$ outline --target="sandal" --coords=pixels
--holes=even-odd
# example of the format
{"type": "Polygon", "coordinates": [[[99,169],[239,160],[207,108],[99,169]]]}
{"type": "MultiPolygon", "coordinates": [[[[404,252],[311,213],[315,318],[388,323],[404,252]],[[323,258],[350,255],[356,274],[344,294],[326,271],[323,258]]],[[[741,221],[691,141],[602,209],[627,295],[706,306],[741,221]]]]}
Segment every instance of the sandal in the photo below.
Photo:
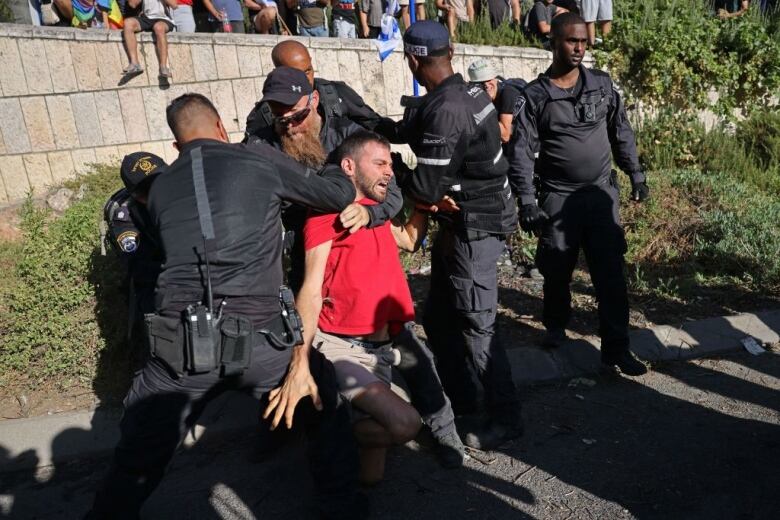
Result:
{"type": "Polygon", "coordinates": [[[160,67],[159,73],[159,77],[165,79],[171,79],[172,77],[172,73],[170,67],[160,67]]]}

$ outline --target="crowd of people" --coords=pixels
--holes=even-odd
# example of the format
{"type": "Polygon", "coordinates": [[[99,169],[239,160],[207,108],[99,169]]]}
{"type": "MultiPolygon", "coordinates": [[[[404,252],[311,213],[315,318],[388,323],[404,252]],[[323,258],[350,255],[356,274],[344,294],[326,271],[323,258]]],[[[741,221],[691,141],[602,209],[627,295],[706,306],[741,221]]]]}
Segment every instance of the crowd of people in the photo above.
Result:
{"type": "Polygon", "coordinates": [[[570,281],[580,250],[584,251],[597,297],[604,371],[629,376],[643,375],[647,369],[629,350],[627,293],[623,260],[626,245],[618,211],[620,194],[612,160],[630,177],[630,200],[642,202],[650,195],[620,94],[607,74],[581,65],[589,40],[587,22],[570,11],[551,20],[552,66],[534,82],[503,81],[485,59],[469,65],[467,80],[452,70],[453,49],[448,28],[434,20],[414,23],[403,36],[404,54],[409,70],[428,93],[421,97],[403,96],[404,117],[398,122],[373,111],[347,83],[315,77],[307,47],[295,40],[284,40],[271,51],[274,67],[263,84],[262,97],[247,118],[244,143],[231,145],[219,114],[209,98],[187,93],[170,102],[166,115],[180,156],[171,164],[143,150],[125,157],[119,172],[125,185],[105,206],[110,241],[126,263],[130,277],[133,338],[149,353],[128,391],[116,455],[87,518],[137,518],[142,504],[158,485],[185,432],[210,400],[228,389],[248,389],[258,398],[261,412],[260,458],[273,456],[295,431],[305,436],[317,507],[321,518],[367,518],[368,498],[357,490],[383,479],[387,449],[415,438],[423,427],[431,431],[438,460],[446,468],[462,467],[470,449],[491,450],[523,434],[521,404],[507,354],[495,330],[498,299],[497,261],[518,226],[538,239],[537,262],[543,276],[545,348],[562,346],[571,310],[570,281]],[[415,308],[398,250],[415,251],[428,233],[433,222],[430,286],[421,319],[425,339],[415,332],[415,308]],[[407,143],[417,159],[413,170],[391,148],[391,143],[407,143]],[[403,380],[407,395],[397,395],[390,383],[403,380]]]}

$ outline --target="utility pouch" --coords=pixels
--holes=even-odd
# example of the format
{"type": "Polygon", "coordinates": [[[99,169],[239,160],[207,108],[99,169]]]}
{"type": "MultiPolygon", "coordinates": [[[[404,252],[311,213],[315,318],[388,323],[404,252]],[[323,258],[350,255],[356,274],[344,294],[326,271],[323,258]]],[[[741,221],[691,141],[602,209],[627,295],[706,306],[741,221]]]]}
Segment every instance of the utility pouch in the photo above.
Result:
{"type": "Polygon", "coordinates": [[[145,336],[151,355],[165,362],[174,372],[181,374],[185,372],[184,361],[185,341],[184,326],[181,319],[164,317],[156,314],[146,314],[144,318],[145,328],[145,336]]]}
{"type": "Polygon", "coordinates": [[[216,317],[212,313],[205,305],[189,305],[184,313],[184,324],[187,341],[187,358],[185,367],[189,372],[196,373],[210,372],[219,366],[220,358],[220,333],[216,317]]]}
{"type": "Polygon", "coordinates": [[[236,314],[229,314],[224,316],[220,323],[221,345],[221,362],[223,376],[238,374],[249,368],[251,361],[252,343],[254,330],[251,322],[247,317],[236,314]]]}

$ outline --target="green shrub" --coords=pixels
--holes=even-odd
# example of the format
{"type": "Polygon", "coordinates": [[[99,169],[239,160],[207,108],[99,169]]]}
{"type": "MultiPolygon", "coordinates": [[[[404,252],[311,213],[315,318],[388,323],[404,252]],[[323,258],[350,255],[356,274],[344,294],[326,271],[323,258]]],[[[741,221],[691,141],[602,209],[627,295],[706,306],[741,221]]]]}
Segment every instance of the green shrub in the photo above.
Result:
{"type": "Polygon", "coordinates": [[[122,290],[123,278],[113,255],[100,256],[99,224],[103,203],[119,183],[115,168],[99,167],[94,174],[78,179],[87,186],[84,197],[67,209],[61,217],[54,219],[47,210],[37,209],[29,199],[22,210],[23,240],[21,246],[21,257],[15,268],[15,284],[6,297],[8,311],[4,321],[6,330],[0,341],[0,371],[13,370],[27,375],[34,381],[55,378],[63,386],[94,380],[98,360],[104,362],[103,368],[108,368],[113,358],[99,357],[109,343],[120,349],[126,332],[126,305],[122,290]]]}

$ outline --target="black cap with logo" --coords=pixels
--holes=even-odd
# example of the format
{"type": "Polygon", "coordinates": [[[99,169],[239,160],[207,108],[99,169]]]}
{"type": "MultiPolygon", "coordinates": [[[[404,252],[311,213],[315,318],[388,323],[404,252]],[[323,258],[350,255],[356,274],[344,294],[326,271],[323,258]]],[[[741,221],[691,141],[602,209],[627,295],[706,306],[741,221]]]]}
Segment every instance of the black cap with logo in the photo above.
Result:
{"type": "Polygon", "coordinates": [[[138,190],[141,185],[150,180],[157,175],[163,172],[167,165],[163,159],[156,155],[151,153],[141,151],[130,154],[124,157],[120,170],[120,176],[127,190],[132,193],[138,190]]]}
{"type": "Polygon", "coordinates": [[[422,20],[411,25],[406,31],[403,36],[404,48],[405,53],[420,57],[431,56],[441,56],[447,54],[450,47],[450,42],[449,33],[446,27],[440,23],[432,20],[422,20]]]}
{"type": "Polygon", "coordinates": [[[288,106],[294,105],[304,96],[312,94],[312,87],[305,73],[297,69],[282,66],[275,68],[268,76],[264,83],[262,92],[263,96],[261,102],[273,101],[288,106]]]}

